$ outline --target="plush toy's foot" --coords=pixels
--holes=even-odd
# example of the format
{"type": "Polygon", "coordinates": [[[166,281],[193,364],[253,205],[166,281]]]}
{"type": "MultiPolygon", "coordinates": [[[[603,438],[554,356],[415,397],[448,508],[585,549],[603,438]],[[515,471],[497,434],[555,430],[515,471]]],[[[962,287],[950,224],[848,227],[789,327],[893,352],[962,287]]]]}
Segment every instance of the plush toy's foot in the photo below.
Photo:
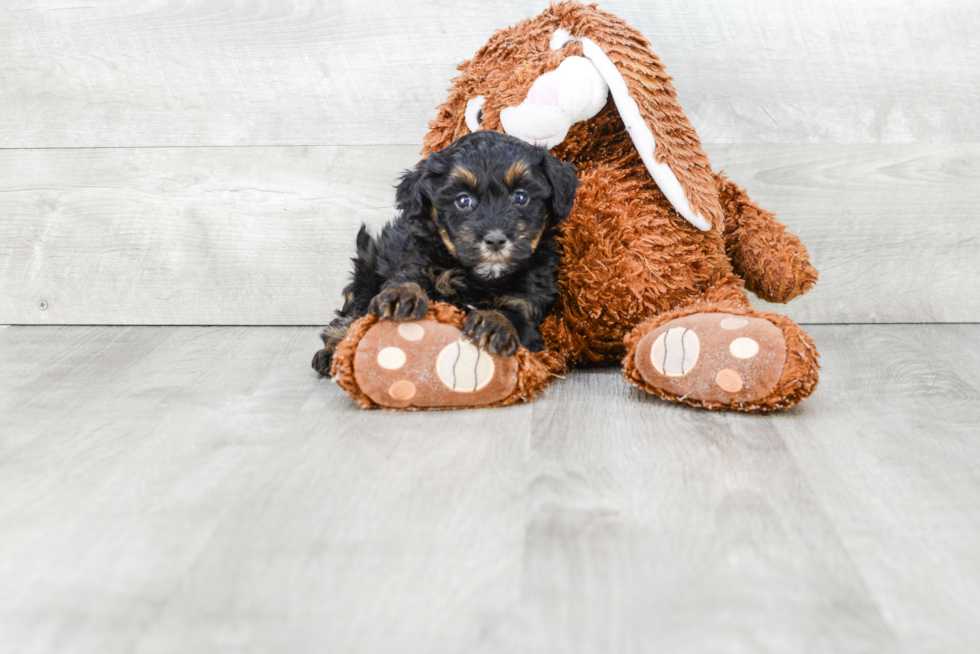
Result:
{"type": "Polygon", "coordinates": [[[334,355],[333,376],[362,406],[401,409],[437,409],[500,406],[528,400],[552,380],[545,359],[521,349],[511,357],[492,355],[474,345],[462,332],[463,313],[437,304],[423,320],[407,322],[380,321],[372,316],[363,318],[353,325],[334,355]]]}
{"type": "Polygon", "coordinates": [[[708,408],[750,411],[764,411],[787,408],[809,395],[817,383],[817,354],[807,334],[787,318],[773,314],[761,314],[750,310],[727,312],[692,312],[672,318],[661,317],[639,326],[629,340],[624,372],[627,379],[639,387],[662,398],[708,408]]]}

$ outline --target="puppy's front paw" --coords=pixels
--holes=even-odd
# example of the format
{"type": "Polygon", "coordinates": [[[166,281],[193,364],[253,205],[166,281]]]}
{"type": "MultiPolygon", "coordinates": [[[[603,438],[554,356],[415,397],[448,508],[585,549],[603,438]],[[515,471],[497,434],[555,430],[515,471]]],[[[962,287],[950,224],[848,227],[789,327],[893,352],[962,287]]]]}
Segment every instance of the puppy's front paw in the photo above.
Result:
{"type": "Polygon", "coordinates": [[[508,318],[498,311],[473,311],[467,317],[463,331],[477,346],[493,354],[504,356],[511,356],[515,354],[520,345],[519,339],[515,328],[508,318]]]}
{"type": "Polygon", "coordinates": [[[422,319],[428,311],[429,302],[426,293],[417,283],[409,283],[383,290],[371,300],[368,310],[371,314],[381,319],[399,322],[422,319]]]}

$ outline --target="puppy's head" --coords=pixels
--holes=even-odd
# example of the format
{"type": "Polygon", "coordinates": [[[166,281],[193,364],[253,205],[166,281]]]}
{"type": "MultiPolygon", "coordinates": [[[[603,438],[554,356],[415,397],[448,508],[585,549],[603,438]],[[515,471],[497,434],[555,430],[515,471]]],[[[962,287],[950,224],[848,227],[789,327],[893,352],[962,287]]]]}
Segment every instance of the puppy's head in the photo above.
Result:
{"type": "Polygon", "coordinates": [[[559,162],[555,157],[518,139],[496,132],[482,131],[462,137],[439,152],[433,153],[404,175],[397,189],[396,202],[406,219],[420,221],[441,239],[444,246],[463,268],[484,280],[501,278],[526,266],[539,246],[545,232],[565,219],[571,211],[578,182],[572,165],[559,162]]]}

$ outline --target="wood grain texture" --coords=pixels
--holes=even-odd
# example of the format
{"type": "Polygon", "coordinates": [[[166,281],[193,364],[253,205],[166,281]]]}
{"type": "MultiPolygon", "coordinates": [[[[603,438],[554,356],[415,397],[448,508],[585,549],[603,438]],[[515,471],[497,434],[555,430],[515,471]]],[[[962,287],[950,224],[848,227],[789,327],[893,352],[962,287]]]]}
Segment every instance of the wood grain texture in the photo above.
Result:
{"type": "Polygon", "coordinates": [[[627,385],[615,369],[574,373],[564,386],[535,404],[524,596],[496,633],[499,640],[484,651],[641,652],[869,652],[897,650],[894,634],[863,586],[861,576],[775,427],[793,417],[780,414],[775,421],[696,411],[664,404],[627,385]]]}
{"type": "Polygon", "coordinates": [[[980,422],[979,325],[813,326],[823,357],[822,385],[808,401],[783,414],[752,416],[708,412],[661,403],[628,386],[615,369],[574,372],[531,405],[495,410],[413,414],[360,411],[339,389],[307,369],[317,332],[311,328],[13,327],[0,332],[0,641],[11,651],[41,654],[198,651],[488,652],[969,652],[980,644],[974,609],[980,601],[980,474],[976,425],[980,422]]]}
{"type": "MultiPolygon", "coordinates": [[[[418,144],[460,61],[472,56],[494,31],[540,12],[546,3],[536,0],[510,0],[500,3],[408,3],[386,0],[372,4],[369,20],[360,2],[258,1],[185,2],[86,0],[11,0],[0,11],[0,116],[0,148],[151,146],[418,144]]],[[[980,26],[980,7],[973,1],[878,0],[866,3],[831,0],[817,2],[768,0],[747,5],[698,0],[649,3],[642,0],[612,0],[601,4],[644,33],[675,78],[682,104],[705,142],[860,143],[976,143],[980,137],[980,46],[974,36],[980,26]]]]}
{"type": "Polygon", "coordinates": [[[967,290],[980,286],[980,149],[975,146],[742,146],[708,147],[713,163],[750,192],[751,198],[777,215],[807,246],[821,279],[812,291],[785,306],[752,299],[759,308],[786,314],[800,323],[980,322],[980,295],[967,290]]]}
{"type": "Polygon", "coordinates": [[[980,622],[976,620],[980,597],[980,372],[980,325],[835,327],[815,328],[823,352],[823,394],[818,390],[807,412],[791,425],[777,424],[777,429],[798,464],[862,577],[872,598],[908,652],[968,651],[980,647],[980,622]]]}
{"type": "Polygon", "coordinates": [[[337,387],[316,376],[308,365],[319,338],[311,328],[82,328],[8,329],[0,337],[0,466],[0,553],[0,643],[17,652],[78,652],[275,651],[302,652],[457,651],[518,596],[525,508],[523,486],[532,409],[415,415],[360,412],[337,387]]]}
{"type": "Polygon", "coordinates": [[[16,323],[165,324],[312,324],[329,321],[349,272],[355,234],[363,221],[375,229],[394,216],[394,184],[399,173],[417,161],[417,150],[409,145],[381,148],[205,148],[0,151],[4,176],[0,201],[5,219],[0,225],[0,279],[6,280],[1,321],[16,323]],[[43,298],[48,309],[37,308],[43,298]]]}
{"type": "MultiPolygon", "coordinates": [[[[0,322],[55,324],[326,324],[340,303],[340,292],[349,274],[355,232],[363,221],[375,230],[393,217],[393,186],[400,172],[418,161],[414,146],[379,147],[89,149],[0,151],[0,281],[0,322]]],[[[821,275],[817,288],[788,305],[757,304],[807,323],[980,321],[980,295],[964,291],[980,285],[980,146],[868,145],[753,145],[709,146],[710,159],[803,238],[821,275]]]]}

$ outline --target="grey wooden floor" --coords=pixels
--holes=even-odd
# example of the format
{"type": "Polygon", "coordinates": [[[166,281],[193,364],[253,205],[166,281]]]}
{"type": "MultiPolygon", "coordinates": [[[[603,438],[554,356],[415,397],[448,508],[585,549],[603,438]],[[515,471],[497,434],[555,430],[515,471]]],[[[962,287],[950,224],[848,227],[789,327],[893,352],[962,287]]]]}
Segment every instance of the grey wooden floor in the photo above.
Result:
{"type": "Polygon", "coordinates": [[[505,409],[407,414],[362,411],[307,366],[318,339],[310,327],[8,327],[0,337],[0,652],[520,652],[972,652],[980,643],[980,325],[811,326],[823,354],[823,381],[813,398],[783,415],[753,416],[706,412],[658,402],[629,387],[614,369],[576,371],[533,404],[505,409]]]}

